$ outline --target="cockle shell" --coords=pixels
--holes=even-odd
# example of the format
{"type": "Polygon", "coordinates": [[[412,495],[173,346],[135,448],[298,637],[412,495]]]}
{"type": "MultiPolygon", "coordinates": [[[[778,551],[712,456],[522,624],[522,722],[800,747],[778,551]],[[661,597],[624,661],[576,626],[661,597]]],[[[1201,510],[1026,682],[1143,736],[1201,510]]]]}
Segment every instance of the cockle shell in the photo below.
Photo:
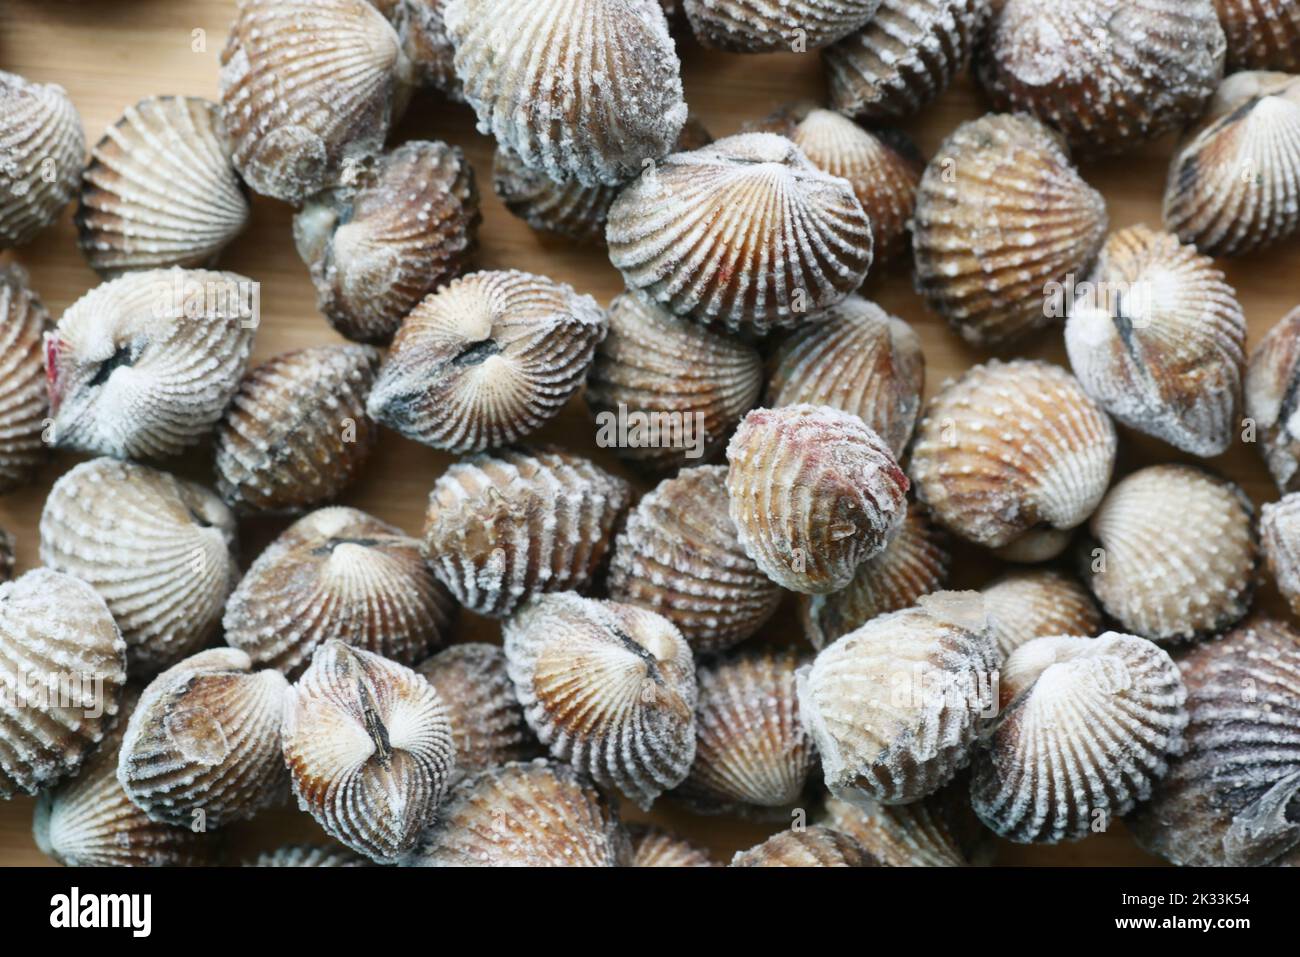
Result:
{"type": "Polygon", "coordinates": [[[857,795],[854,804],[828,797],[818,823],[850,836],[883,865],[894,867],[961,867],[970,864],[949,822],[937,795],[929,799],[902,805],[886,805],[862,795],[857,795]]]}
{"type": "Polygon", "coordinates": [[[940,147],[925,172],[919,189],[912,233],[918,291],[970,344],[999,347],[1052,323],[1052,288],[1087,270],[1104,241],[1108,221],[1103,198],[1080,177],[1059,137],[1032,117],[991,114],[962,125],[940,147]]]}
{"type": "Polygon", "coordinates": [[[1003,549],[1012,560],[1036,561],[1053,557],[1064,549],[1072,531],[1093,513],[1109,486],[1118,446],[1113,423],[1070,374],[1053,364],[1037,360],[994,360],[972,368],[933,397],[917,430],[910,470],[918,500],[927,506],[936,521],[959,536],[988,548],[1003,549]]]}
{"type": "Polygon", "coordinates": [[[78,190],[86,146],[80,118],[67,93],[58,85],[34,83],[18,75],[0,71],[0,250],[28,243],[37,233],[54,222],[78,190]]]}
{"type": "Polygon", "coordinates": [[[408,142],[385,154],[351,186],[326,191],[308,200],[294,218],[294,236],[299,255],[310,269],[320,311],[343,336],[359,342],[387,343],[404,318],[423,298],[464,270],[474,248],[481,218],[473,168],[460,150],[440,142],[408,142]]]}
{"type": "Polygon", "coordinates": [[[208,436],[231,400],[246,369],[259,316],[257,288],[253,281],[234,273],[176,269],[136,271],[97,286],[72,305],[46,337],[45,352],[54,442],[68,449],[123,458],[158,459],[174,455],[208,436]]]}
{"type": "Polygon", "coordinates": [[[770,578],[785,588],[811,594],[824,594],[848,587],[859,565],[883,550],[905,517],[908,481],[881,438],[856,416],[826,406],[798,405],[752,411],[743,421],[727,447],[730,512],[744,550],[770,578]]]}
{"type": "Polygon", "coordinates": [[[616,455],[659,471],[714,458],[741,417],[756,404],[763,385],[763,360],[754,346],[674,316],[637,293],[626,292],[615,298],[609,308],[609,334],[597,349],[584,394],[597,420],[597,444],[612,444],[616,455]],[[643,435],[632,430],[638,414],[645,417],[647,430],[643,435]],[[612,428],[622,421],[629,425],[625,437],[612,428]]]}
{"type": "Polygon", "coordinates": [[[794,327],[841,301],[861,284],[872,261],[871,223],[847,180],[821,172],[791,141],[771,133],[748,133],[722,139],[703,149],[673,155],[648,169],[622,192],[610,210],[607,233],[611,263],[621,270],[629,288],[641,290],[676,315],[761,335],[777,327],[794,327]]]}
{"type": "Polygon", "coordinates": [[[102,275],[111,276],[135,269],[208,266],[248,222],[249,208],[244,189],[228,155],[220,129],[220,109],[216,103],[197,97],[164,96],[148,98],[128,108],[95,146],[83,176],[76,220],[80,247],[90,266],[102,275]]]}
{"type": "Polygon", "coordinates": [[[0,799],[19,793],[35,794],[74,774],[113,724],[126,680],[126,647],[104,600],[86,583],[58,571],[38,568],[13,581],[0,584],[0,681],[6,689],[0,700],[0,799]]]}
{"type": "Polygon", "coordinates": [[[274,668],[292,678],[302,672],[318,645],[332,638],[412,667],[445,643],[455,609],[449,594],[424,563],[419,542],[395,527],[353,508],[329,507],[312,512],[289,527],[255,561],[228,600],[223,620],[226,643],[247,653],[256,666],[274,668]]]}
{"type": "Polygon", "coordinates": [[[1212,261],[1169,235],[1138,226],[1114,233],[1105,244],[1087,288],[1076,297],[1064,334],[1072,367],[1085,391],[1121,423],[1205,458],[1223,453],[1233,441],[1238,422],[1245,357],[1246,321],[1233,291],[1212,261]]]}
{"type": "Polygon", "coordinates": [[[704,46],[724,50],[750,53],[784,51],[803,52],[825,46],[866,25],[880,6],[881,0],[780,0],[776,4],[765,0],[684,0],[684,8],[696,37],[704,46]]]}
{"type": "Polygon", "coordinates": [[[45,433],[48,403],[44,366],[44,335],[49,326],[49,316],[39,298],[29,289],[26,274],[19,266],[0,266],[0,495],[27,484],[48,455],[45,433]]]}
{"type": "Polygon", "coordinates": [[[402,54],[399,38],[382,14],[366,0],[246,0],[240,3],[221,61],[220,85],[223,126],[236,167],[254,191],[298,205],[317,191],[347,183],[364,163],[379,153],[392,121],[404,105],[405,82],[411,68],[402,54]]]}
{"type": "Polygon", "coordinates": [[[1187,707],[1190,717],[1181,754],[1171,759],[1169,772],[1156,787],[1150,801],[1133,816],[1130,829],[1142,846],[1180,866],[1300,866],[1300,825],[1293,814],[1300,785],[1300,634],[1290,625],[1279,620],[1257,619],[1191,650],[1179,663],[1188,694],[1187,707]]]}
{"type": "Polygon", "coordinates": [[[15,563],[15,537],[5,529],[0,529],[0,583],[10,581],[14,578],[15,563]]]}
{"type": "Polygon", "coordinates": [[[633,848],[614,808],[578,773],[566,766],[539,759],[486,770],[461,782],[450,793],[437,819],[406,863],[417,866],[604,867],[629,866],[633,848]]]}
{"type": "Polygon", "coordinates": [[[300,844],[282,846],[271,851],[260,854],[257,858],[244,864],[253,867],[320,867],[325,868],[370,866],[368,860],[341,846],[331,845],[300,844]]]}
{"type": "Polygon", "coordinates": [[[423,829],[432,824],[454,768],[455,746],[446,710],[433,686],[414,671],[369,652],[330,640],[317,648],[310,666],[286,696],[282,729],[284,756],[300,808],[310,813],[329,835],[377,863],[394,863],[413,848],[423,829]]]}
{"type": "Polygon", "coordinates": [[[102,596],[122,632],[133,677],[158,672],[204,646],[218,630],[225,601],[238,580],[235,518],[218,497],[206,488],[143,465],[101,458],[78,465],[62,476],[51,489],[40,518],[40,558],[46,566],[84,580],[102,596]]]}
{"type": "Polygon", "coordinates": [[[584,598],[570,591],[534,598],[505,623],[503,633],[508,672],[530,726],[556,759],[567,761],[603,787],[616,789],[646,810],[660,794],[683,782],[695,756],[697,685],[690,647],[670,621],[653,612],[627,604],[584,598]]]}
{"type": "Polygon", "coordinates": [[[587,588],[603,562],[616,527],[632,498],[629,484],[576,455],[556,449],[508,449],[491,456],[482,455],[453,464],[435,483],[426,513],[424,548],[429,565],[462,606],[485,616],[504,617],[536,593],[587,588]]]}
{"type": "Polygon", "coordinates": [[[591,297],[576,293],[570,286],[536,275],[512,270],[478,272],[454,281],[427,298],[403,321],[368,401],[369,412],[377,421],[423,444],[456,452],[480,451],[518,441],[554,418],[581,385],[608,327],[605,314],[591,297]]]}
{"type": "Polygon", "coordinates": [[[1300,307],[1293,310],[1273,327],[1250,355],[1245,378],[1244,403],[1247,420],[1242,426],[1254,425],[1263,457],[1278,488],[1284,493],[1300,490],[1300,417],[1296,416],[1300,394],[1300,307]]]}
{"type": "Polygon", "coordinates": [[[728,515],[727,470],[725,466],[703,466],[682,470],[675,478],[665,480],[639,501],[614,543],[607,583],[609,598],[648,608],[672,621],[697,655],[724,650],[754,635],[775,612],[783,596],[780,587],[763,573],[741,546],[736,528],[728,515]]]}
{"type": "Polygon", "coordinates": [[[670,152],[687,118],[678,59],[661,5],[655,0],[532,0],[523,6],[511,0],[447,0],[443,17],[455,49],[455,67],[467,100],[477,113],[480,129],[517,154],[524,164],[559,180],[614,184],[640,172],[645,160],[657,160],[670,152]]]}
{"type": "Polygon", "coordinates": [[[1262,548],[1267,564],[1280,592],[1295,613],[1300,613],[1300,494],[1292,493],[1285,496],[1278,502],[1266,504],[1262,508],[1259,527],[1262,548]]]}
{"type": "Polygon", "coordinates": [[[1300,76],[1257,72],[1233,74],[1220,86],[1201,121],[1187,134],[1171,163],[1164,200],[1165,227],[1207,255],[1216,257],[1242,255],[1271,245],[1300,231],[1300,208],[1294,198],[1300,186],[1300,76]]]}
{"type": "Polygon", "coordinates": [[[1300,5],[1294,0],[1214,0],[1226,37],[1226,70],[1229,74],[1242,70],[1300,70],[1300,5]]]}
{"type": "Polygon", "coordinates": [[[729,867],[859,867],[880,866],[879,862],[848,834],[819,825],[812,825],[799,830],[789,830],[780,832],[758,845],[734,855],[729,867]]]}
{"type": "Polygon", "coordinates": [[[1081,573],[1107,614],[1116,619],[1126,631],[1160,642],[1176,642],[1215,634],[1235,624],[1250,609],[1259,558],[1251,502],[1237,485],[1194,467],[1177,465],[1147,467],[1124,478],[1112,488],[1088,524],[1095,546],[1080,553],[1081,573]]]}
{"type": "Polygon", "coordinates": [[[1006,0],[996,5],[976,59],[977,75],[997,111],[1028,111],[1063,132],[1073,148],[1095,154],[1118,152],[1172,130],[1197,117],[1224,73],[1225,39],[1212,0],[1006,0]]]}
{"type": "Polygon", "coordinates": [[[155,821],[198,830],[216,829],[232,822],[249,819],[263,809],[283,803],[288,795],[288,779],[281,751],[280,727],[288,681],[274,669],[254,672],[252,661],[243,651],[225,648],[206,650],[188,658],[159,675],[145,689],[131,715],[119,755],[118,779],[130,799],[155,821]]]}
{"type": "Polygon", "coordinates": [[[633,857],[630,867],[710,867],[714,866],[707,852],[691,843],[658,827],[635,824],[628,827],[633,847],[633,857]]]}
{"type": "Polygon", "coordinates": [[[328,345],[283,353],[254,368],[244,378],[217,430],[215,449],[216,488],[226,502],[243,512],[298,512],[335,498],[356,478],[374,446],[379,430],[366,413],[366,401],[380,362],[379,350],[362,345],[328,345]]]}
{"type": "Polygon", "coordinates": [[[1108,632],[1096,638],[1062,636],[1039,638],[1019,647],[1003,665],[1001,689],[1003,708],[986,748],[973,762],[971,792],[974,809],[984,824],[1004,838],[1020,843],[1053,843],[1079,839],[1106,827],[1150,795],[1152,784],[1166,773],[1168,755],[1177,753],[1187,721],[1186,693],[1177,668],[1166,652],[1143,638],[1108,632]]]}
{"type": "Polygon", "coordinates": [[[997,654],[981,597],[975,592],[940,592],[921,597],[915,607],[879,616],[820,651],[810,666],[800,669],[797,676],[800,712],[820,752],[827,787],[835,797],[853,802],[860,793],[890,805],[917,801],[946,784],[966,763],[984,718],[995,710],[997,654]]]}
{"type": "Polygon", "coordinates": [[[409,62],[415,82],[420,86],[440,91],[450,100],[460,102],[464,98],[454,67],[454,47],[447,33],[443,13],[447,0],[370,0],[387,17],[397,33],[402,48],[409,62]]]}
{"type": "Polygon", "coordinates": [[[1019,647],[1036,638],[1066,635],[1092,636],[1100,630],[1102,619],[1100,610],[1088,590],[1074,578],[1052,569],[1013,570],[981,589],[999,655],[1004,659],[1019,647]]]}

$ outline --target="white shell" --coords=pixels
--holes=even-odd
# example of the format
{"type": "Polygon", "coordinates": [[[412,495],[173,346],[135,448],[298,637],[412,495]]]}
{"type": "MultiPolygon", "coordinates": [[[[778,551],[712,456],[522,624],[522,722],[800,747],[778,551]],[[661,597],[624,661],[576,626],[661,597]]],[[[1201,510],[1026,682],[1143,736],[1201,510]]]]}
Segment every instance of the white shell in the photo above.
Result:
{"type": "Polygon", "coordinates": [[[1300,611],[1300,493],[1290,493],[1275,503],[1265,504],[1261,511],[1259,529],[1263,551],[1279,591],[1289,604],[1293,612],[1300,611]]]}
{"type": "Polygon", "coordinates": [[[1004,659],[1022,645],[1036,638],[1064,635],[1092,636],[1099,631],[1102,621],[1101,611],[1086,588],[1075,579],[1055,570],[1037,568],[1010,572],[981,589],[993,634],[1000,656],[1004,659]]]}
{"type": "Polygon", "coordinates": [[[774,3],[769,0],[684,0],[684,8],[695,35],[703,45],[724,50],[752,53],[782,51],[800,53],[827,45],[862,27],[870,21],[880,4],[880,0],[780,0],[774,3]]]}
{"type": "Polygon", "coordinates": [[[0,266],[0,493],[11,491],[29,482],[48,455],[45,432],[48,409],[48,395],[44,364],[44,335],[49,325],[49,316],[39,299],[28,287],[26,272],[17,266],[0,266]]]}
{"type": "Polygon", "coordinates": [[[79,185],[86,144],[79,115],[64,89],[54,84],[37,84],[13,73],[0,72],[0,250],[27,243],[40,231],[55,221],[76,192],[79,185]]]}
{"type": "Polygon", "coordinates": [[[1300,418],[1296,414],[1300,388],[1300,307],[1289,313],[1272,328],[1251,354],[1244,383],[1245,414],[1257,426],[1260,451],[1278,488],[1284,493],[1300,490],[1300,418]]]}
{"type": "Polygon", "coordinates": [[[870,854],[850,835],[821,825],[814,825],[796,830],[784,830],[748,850],[735,853],[729,867],[863,867],[880,866],[878,861],[870,854]]]}

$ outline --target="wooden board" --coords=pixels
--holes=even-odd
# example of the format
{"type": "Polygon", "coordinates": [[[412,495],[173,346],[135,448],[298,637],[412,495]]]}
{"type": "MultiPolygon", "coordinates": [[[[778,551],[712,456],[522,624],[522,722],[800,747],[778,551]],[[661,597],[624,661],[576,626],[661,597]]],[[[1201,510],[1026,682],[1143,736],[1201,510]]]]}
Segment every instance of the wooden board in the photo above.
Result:
{"type": "MultiPolygon", "coordinates": [[[[65,87],[78,107],[92,144],[129,104],[159,93],[218,96],[218,58],[235,5],[234,0],[4,0],[0,7],[0,68],[65,87]]],[[[479,268],[517,268],[550,275],[608,303],[623,285],[601,251],[534,234],[506,211],[491,191],[491,142],[477,133],[469,110],[421,94],[412,104],[394,139],[439,138],[464,147],[474,164],[483,196],[484,220],[476,263],[479,268]]],[[[825,99],[820,62],[816,53],[742,56],[703,51],[679,28],[686,92],[692,111],[718,137],[796,98],[825,99]]],[[[313,289],[291,243],[289,206],[258,198],[249,228],[224,257],[221,265],[262,282],[262,319],[254,359],[337,338],[315,308],[313,289]]],[[[343,500],[418,534],[427,492],[450,459],[386,432],[364,478],[343,500]]],[[[1165,140],[1128,157],[1084,167],[1084,175],[1106,195],[1113,226],[1160,222],[1160,200],[1173,140],[1165,140]]],[[[862,293],[914,324],[923,341],[928,365],[927,393],[983,357],[962,344],[915,296],[904,267],[870,276],[862,293]]],[[[1299,300],[1300,247],[1293,243],[1225,268],[1245,307],[1252,345],[1299,300]]],[[[28,247],[2,256],[25,266],[54,317],[98,282],[77,250],[71,211],[28,247]]],[[[1153,864],[1117,825],[1112,831],[1060,849],[1001,846],[998,862],[1027,864],[1153,864]]],[[[38,565],[37,519],[49,485],[77,459],[59,454],[33,487],[0,499],[0,525],[18,536],[19,573],[38,565]]],[[[651,815],[712,849],[720,862],[779,827],[695,817],[667,804],[651,815]]],[[[982,113],[978,92],[965,81],[905,128],[929,156],[958,123],[982,113]]],[[[311,819],[288,808],[230,830],[232,855],[320,835],[311,819]]],[[[48,863],[31,841],[31,800],[0,801],[0,865],[48,863]]],[[[617,461],[594,445],[594,426],[577,400],[540,437],[586,452],[608,467],[633,478],[617,461]]],[[[1239,481],[1261,503],[1277,495],[1253,448],[1239,445],[1212,465],[1239,481]]],[[[1124,432],[1120,470],[1158,462],[1188,460],[1164,446],[1124,432]]],[[[286,524],[281,521],[254,521],[242,525],[245,563],[286,524]]],[[[960,553],[954,583],[976,587],[992,575],[989,563],[960,553]]],[[[1020,352],[1068,365],[1057,331],[1020,352]]],[[[769,641],[800,640],[788,612],[768,627],[769,641]]],[[[457,638],[490,639],[497,631],[491,623],[470,618],[457,638]]],[[[200,477],[211,474],[205,450],[182,465],[185,472],[200,477]]]]}

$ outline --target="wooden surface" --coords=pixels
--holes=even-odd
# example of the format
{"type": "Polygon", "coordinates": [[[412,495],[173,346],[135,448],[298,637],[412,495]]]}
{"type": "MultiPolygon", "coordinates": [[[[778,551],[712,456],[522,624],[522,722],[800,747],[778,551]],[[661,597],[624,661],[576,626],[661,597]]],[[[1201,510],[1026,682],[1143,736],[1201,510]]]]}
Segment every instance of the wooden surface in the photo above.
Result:
{"type": "MultiPolygon", "coordinates": [[[[79,109],[91,145],[128,105],[152,94],[218,96],[218,59],[235,4],[228,0],[0,0],[0,69],[64,86],[79,109]]],[[[416,97],[393,139],[442,139],[465,148],[477,172],[485,212],[476,267],[523,269],[549,275],[607,302],[622,289],[620,278],[601,251],[534,234],[506,211],[491,190],[492,142],[476,133],[469,110],[423,95],[416,97]]],[[[719,137],[795,98],[825,99],[817,54],[729,55],[702,50],[678,27],[687,98],[694,114],[719,137]]],[[[290,240],[291,208],[258,197],[247,232],[226,252],[221,265],[262,282],[262,321],[255,347],[255,362],[282,351],[338,338],[315,309],[313,289],[290,240]]],[[[365,476],[342,500],[418,534],[427,492],[449,458],[385,432],[365,476]]],[[[1158,227],[1161,195],[1173,140],[1165,140],[1134,155],[1083,168],[1084,176],[1106,196],[1113,228],[1142,222],[1158,227]]],[[[890,273],[872,272],[862,293],[915,325],[923,340],[928,368],[927,394],[984,356],[962,344],[914,295],[904,262],[890,273]]],[[[1225,268],[1245,307],[1252,345],[1299,300],[1300,247],[1293,243],[1225,268]]],[[[2,258],[21,262],[54,317],[98,282],[75,246],[72,209],[32,244],[2,258]]],[[[1117,826],[1112,832],[1059,848],[1000,847],[999,864],[1153,864],[1117,826]]],[[[0,525],[17,535],[19,573],[38,565],[37,517],[51,482],[77,460],[60,453],[33,487],[0,499],[0,525]]],[[[711,848],[720,862],[778,827],[696,817],[665,803],[652,816],[711,848]]],[[[958,123],[982,113],[978,92],[965,81],[905,127],[928,157],[958,123]]],[[[307,816],[287,808],[229,831],[233,857],[290,840],[314,839],[320,833],[307,816]]],[[[30,835],[31,800],[0,801],[0,865],[47,864],[30,835]]],[[[584,452],[632,479],[615,459],[594,447],[594,428],[579,399],[539,436],[584,452]]],[[[1212,465],[1242,483],[1257,503],[1277,496],[1253,448],[1239,445],[1212,465]]],[[[1120,470],[1187,458],[1124,430],[1120,456],[1120,470]]],[[[282,521],[244,522],[242,558],[247,563],[286,523],[282,521]]],[[[993,564],[967,552],[958,556],[955,585],[978,585],[994,574],[993,564]]],[[[1067,365],[1058,330],[1018,351],[1067,365]]],[[[467,616],[458,639],[491,639],[496,626],[467,616]]],[[[767,641],[799,641],[787,612],[768,627],[767,641]]],[[[205,449],[190,457],[179,469],[199,478],[210,474],[210,459],[205,449]]],[[[625,806],[627,818],[646,817],[625,806]]]]}

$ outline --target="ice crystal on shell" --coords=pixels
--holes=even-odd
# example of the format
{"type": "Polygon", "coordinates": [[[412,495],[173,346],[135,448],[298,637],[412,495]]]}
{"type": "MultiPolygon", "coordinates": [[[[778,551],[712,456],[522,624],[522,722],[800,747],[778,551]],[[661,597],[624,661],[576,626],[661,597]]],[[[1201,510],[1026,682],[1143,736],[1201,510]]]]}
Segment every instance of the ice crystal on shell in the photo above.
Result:
{"type": "Polygon", "coordinates": [[[49,326],[49,316],[38,297],[30,290],[26,273],[18,265],[0,266],[0,493],[8,492],[27,484],[48,455],[48,447],[44,440],[44,431],[48,414],[48,400],[44,364],[44,335],[49,326]]]}
{"type": "Polygon", "coordinates": [[[85,146],[81,120],[68,94],[58,85],[35,83],[13,73],[0,72],[0,185],[0,250],[25,244],[55,221],[76,192],[80,183],[85,146]]]}
{"type": "Polygon", "coordinates": [[[448,0],[371,0],[393,25],[405,54],[410,63],[410,69],[416,83],[423,87],[440,91],[451,101],[461,102],[464,98],[454,67],[454,47],[447,33],[443,12],[448,0]]]}
{"type": "Polygon", "coordinates": [[[866,25],[880,6],[880,0],[765,0],[684,0],[683,5],[695,35],[704,46],[724,50],[748,53],[790,51],[800,52],[825,46],[866,25]]]}
{"type": "Polygon", "coordinates": [[[1240,70],[1271,70],[1300,71],[1300,4],[1295,0],[1214,0],[1226,38],[1226,70],[1230,74],[1240,70]]]}

